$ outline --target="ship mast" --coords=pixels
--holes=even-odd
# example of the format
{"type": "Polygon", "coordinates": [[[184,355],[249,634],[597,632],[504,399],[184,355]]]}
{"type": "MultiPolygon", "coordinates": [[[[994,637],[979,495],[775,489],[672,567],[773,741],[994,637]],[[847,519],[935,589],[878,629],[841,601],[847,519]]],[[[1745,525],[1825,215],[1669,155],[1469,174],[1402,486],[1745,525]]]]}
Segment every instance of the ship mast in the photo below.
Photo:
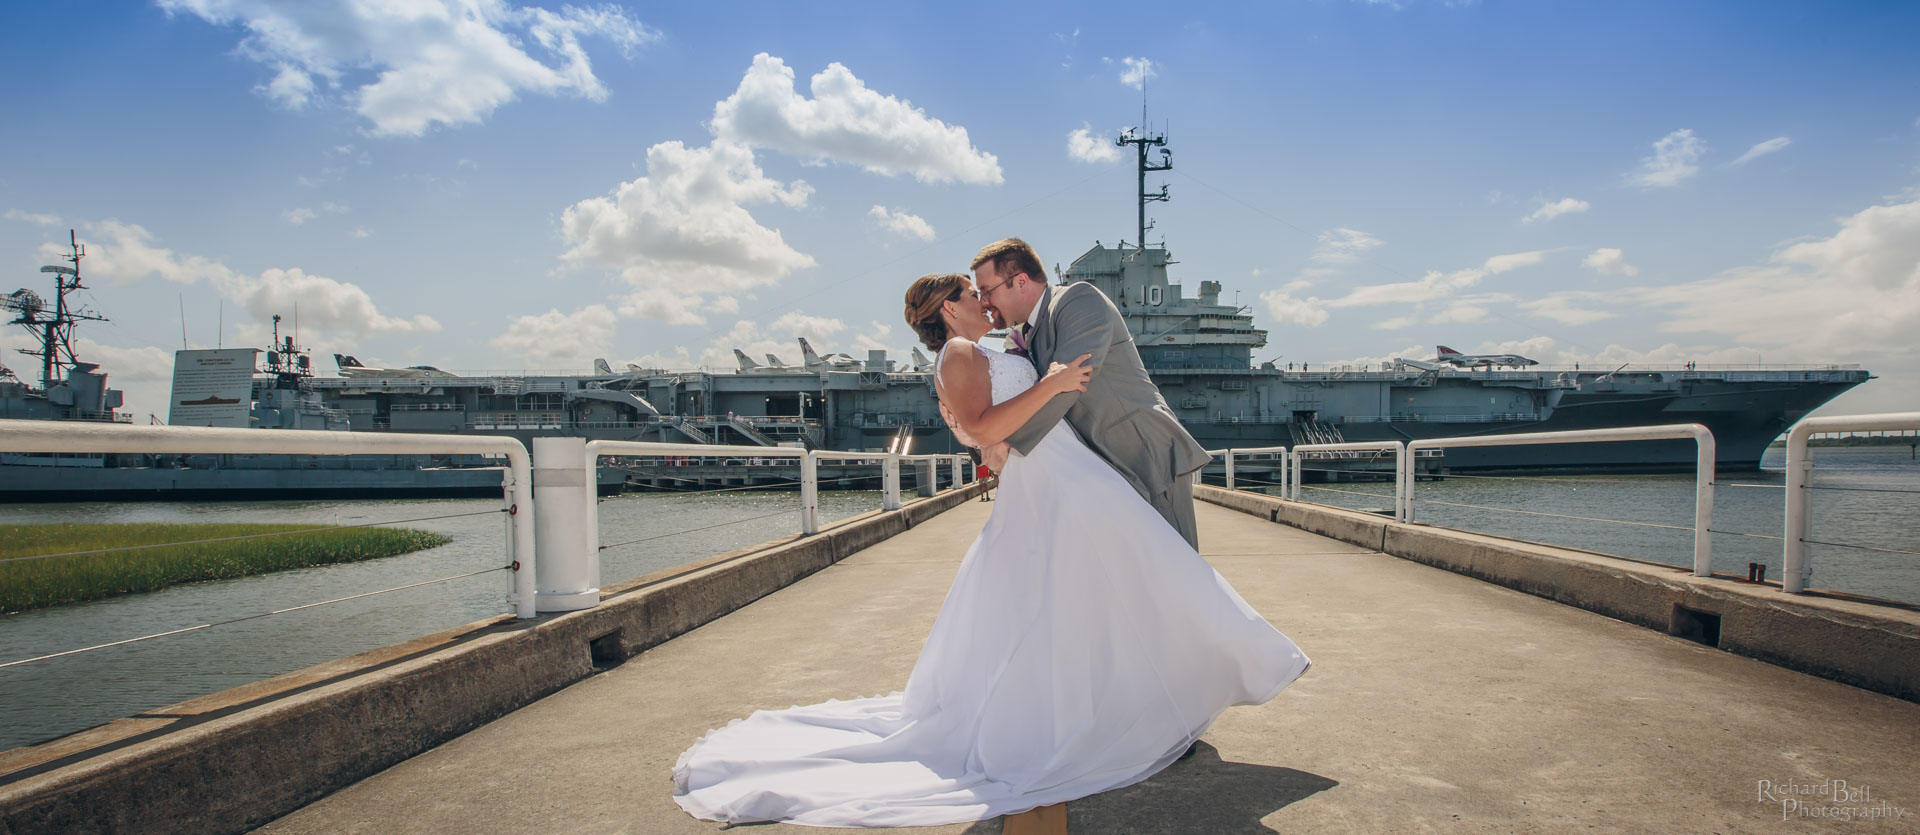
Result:
{"type": "MultiPolygon", "coordinates": [[[[1171,151],[1163,146],[1167,144],[1164,134],[1149,134],[1144,126],[1138,133],[1130,127],[1115,141],[1121,148],[1132,144],[1136,148],[1137,171],[1138,235],[1136,242],[1139,249],[1145,249],[1147,231],[1150,227],[1146,217],[1146,205],[1151,202],[1164,202],[1170,200],[1167,185],[1162,184],[1158,193],[1147,193],[1145,179],[1148,172],[1163,171],[1172,169],[1171,151]],[[1148,152],[1150,147],[1159,147],[1161,160],[1157,163],[1149,160],[1148,152]]],[[[1145,109],[1143,105],[1143,126],[1145,123],[1145,109]]]]}
{"type": "Polygon", "coordinates": [[[72,329],[80,321],[109,321],[83,308],[76,309],[69,306],[66,296],[73,291],[83,289],[78,264],[85,254],[74,232],[70,229],[70,254],[65,258],[72,266],[49,265],[40,268],[40,272],[54,274],[56,285],[52,311],[48,311],[44,300],[30,290],[22,289],[0,298],[0,309],[14,311],[18,316],[9,323],[19,325],[34,333],[40,342],[39,350],[19,349],[20,353],[42,358],[42,386],[49,390],[62,380],[61,369],[74,367],[78,362],[72,350],[72,329]]]}

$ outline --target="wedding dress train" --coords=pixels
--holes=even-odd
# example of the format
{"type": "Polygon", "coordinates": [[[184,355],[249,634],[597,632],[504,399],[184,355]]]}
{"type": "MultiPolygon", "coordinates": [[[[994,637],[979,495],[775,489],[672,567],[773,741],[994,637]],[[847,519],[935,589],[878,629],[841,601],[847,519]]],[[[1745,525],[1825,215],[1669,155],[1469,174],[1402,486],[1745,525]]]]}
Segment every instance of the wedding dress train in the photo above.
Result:
{"type": "MultiPolygon", "coordinates": [[[[1180,757],[1228,706],[1265,703],[1307,670],[1310,661],[1295,645],[1254,611],[1198,553],[1063,421],[1028,456],[1010,455],[989,520],[965,555],[903,693],[756,712],[701,737],[674,766],[675,801],[696,818],[734,822],[773,820],[812,826],[884,827],[937,825],[989,819],[1141,782],[1180,757]]],[[[1038,375],[1026,360],[981,347],[988,360],[994,401],[1000,403],[1033,385],[1038,375]]]]}

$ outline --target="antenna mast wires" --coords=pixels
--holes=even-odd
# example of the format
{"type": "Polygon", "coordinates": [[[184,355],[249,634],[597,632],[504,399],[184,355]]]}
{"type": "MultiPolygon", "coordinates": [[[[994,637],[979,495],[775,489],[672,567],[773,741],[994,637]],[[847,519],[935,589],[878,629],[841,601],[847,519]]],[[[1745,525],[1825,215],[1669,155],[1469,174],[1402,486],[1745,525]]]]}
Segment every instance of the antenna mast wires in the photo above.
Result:
{"type": "Polygon", "coordinates": [[[1129,127],[1115,143],[1122,147],[1132,145],[1136,148],[1137,171],[1138,235],[1136,242],[1139,249],[1146,248],[1146,233],[1150,226],[1146,217],[1146,205],[1151,202],[1165,202],[1170,200],[1167,185],[1163,183],[1157,193],[1147,193],[1145,179],[1148,172],[1164,171],[1172,168],[1171,151],[1166,148],[1167,141],[1164,135],[1151,133],[1148,127],[1145,86],[1146,80],[1144,72],[1141,80],[1142,98],[1142,127],[1137,131],[1129,127]],[[1159,147],[1160,162],[1154,162],[1149,160],[1149,147],[1159,147]]]}
{"type": "Polygon", "coordinates": [[[19,349],[21,353],[42,358],[42,385],[50,389],[63,380],[62,371],[79,363],[72,350],[72,329],[80,321],[109,321],[89,310],[70,307],[66,297],[73,291],[83,289],[78,265],[85,254],[74,232],[70,229],[70,255],[65,258],[72,266],[42,266],[40,272],[53,274],[56,284],[52,310],[47,309],[47,303],[31,290],[21,289],[0,298],[0,309],[14,312],[18,316],[9,323],[22,326],[34,334],[40,343],[39,350],[19,349]]]}

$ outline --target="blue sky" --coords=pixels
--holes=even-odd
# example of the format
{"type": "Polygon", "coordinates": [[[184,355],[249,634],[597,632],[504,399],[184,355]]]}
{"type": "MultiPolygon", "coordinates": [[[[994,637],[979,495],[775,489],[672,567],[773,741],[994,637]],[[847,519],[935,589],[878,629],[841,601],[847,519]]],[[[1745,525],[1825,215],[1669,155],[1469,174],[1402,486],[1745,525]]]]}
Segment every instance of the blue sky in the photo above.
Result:
{"type": "MultiPolygon", "coordinates": [[[[33,290],[71,226],[88,245],[91,303],[114,323],[87,328],[82,357],[105,363],[137,413],[160,412],[173,349],[188,345],[265,345],[268,318],[299,306],[302,337],[317,353],[455,369],[579,369],[593,360],[731,368],[731,347],[796,359],[793,336],[849,354],[880,346],[901,358],[913,341],[899,314],[903,287],[923,272],[963,271],[978,246],[1006,234],[1028,238],[1050,264],[1134,234],[1129,162],[1101,157],[1117,130],[1140,121],[1142,66],[1152,117],[1175,151],[1171,201],[1152,210],[1185,284],[1218,279],[1272,333],[1259,357],[1327,364],[1430,355],[1434,345],[1520,352],[1551,363],[1860,363],[1882,376],[1831,406],[1829,413],[1920,409],[1920,49],[1920,5],[1908,3],[1362,2],[1315,0],[1254,4],[552,4],[478,0],[323,2],[168,0],[13,5],[1,30],[0,263],[33,290]]],[[[30,359],[9,352],[8,366],[32,377],[30,359]]]]}

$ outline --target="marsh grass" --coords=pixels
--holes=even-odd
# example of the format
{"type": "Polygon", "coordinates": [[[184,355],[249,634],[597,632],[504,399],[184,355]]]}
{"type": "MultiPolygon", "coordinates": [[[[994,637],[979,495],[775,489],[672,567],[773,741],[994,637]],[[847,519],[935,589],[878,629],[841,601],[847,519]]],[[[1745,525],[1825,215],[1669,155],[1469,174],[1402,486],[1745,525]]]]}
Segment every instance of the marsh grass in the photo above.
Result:
{"type": "Polygon", "coordinates": [[[246,576],[288,569],[381,558],[442,545],[452,540],[440,534],[412,529],[375,527],[317,529],[309,524],[220,523],[185,524],[141,523],[133,524],[0,524],[0,559],[147,545],[166,546],[0,563],[0,612],[11,612],[165,588],[175,584],[246,576]],[[232,541],[184,545],[166,544],[285,532],[307,532],[232,541]]]}

